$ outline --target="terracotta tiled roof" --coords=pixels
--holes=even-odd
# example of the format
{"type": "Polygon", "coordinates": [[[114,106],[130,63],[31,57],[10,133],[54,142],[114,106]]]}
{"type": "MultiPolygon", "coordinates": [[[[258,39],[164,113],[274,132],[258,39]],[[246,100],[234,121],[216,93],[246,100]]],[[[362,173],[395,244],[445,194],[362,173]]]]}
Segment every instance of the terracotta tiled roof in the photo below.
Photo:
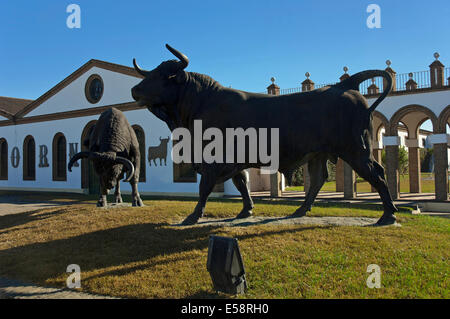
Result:
{"type": "Polygon", "coordinates": [[[23,99],[8,97],[0,97],[0,115],[5,116],[9,118],[21,111],[28,105],[32,102],[33,102],[33,100],[23,99]]]}

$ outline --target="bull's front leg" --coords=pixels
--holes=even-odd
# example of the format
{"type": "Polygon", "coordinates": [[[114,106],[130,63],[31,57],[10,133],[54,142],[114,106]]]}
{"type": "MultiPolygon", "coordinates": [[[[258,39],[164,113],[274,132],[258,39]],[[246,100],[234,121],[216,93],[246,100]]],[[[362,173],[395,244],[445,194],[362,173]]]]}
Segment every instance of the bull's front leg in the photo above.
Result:
{"type": "Polygon", "coordinates": [[[117,180],[117,183],[115,189],[115,194],[114,192],[115,198],[115,202],[116,204],[123,203],[123,202],[120,190],[120,180],[117,180]]]}
{"type": "Polygon", "coordinates": [[[108,189],[105,187],[103,182],[101,180],[100,183],[100,195],[99,199],[97,203],[97,207],[107,207],[107,199],[108,189]]]}
{"type": "Polygon", "coordinates": [[[302,217],[306,215],[310,211],[318,193],[327,179],[328,177],[327,162],[328,158],[327,154],[320,154],[309,161],[308,162],[308,171],[310,176],[311,184],[309,190],[306,195],[305,200],[301,206],[290,217],[302,217]]]}
{"type": "Polygon", "coordinates": [[[137,181],[133,179],[130,183],[132,190],[132,206],[135,207],[141,207],[145,206],[142,201],[140,197],[140,195],[138,191],[138,186],[137,188],[138,183],[137,181]]]}
{"type": "Polygon", "coordinates": [[[195,208],[193,213],[188,216],[182,223],[182,225],[192,225],[196,223],[203,215],[207,200],[215,185],[217,179],[216,175],[212,172],[205,172],[201,178],[199,189],[199,200],[195,208]]]}

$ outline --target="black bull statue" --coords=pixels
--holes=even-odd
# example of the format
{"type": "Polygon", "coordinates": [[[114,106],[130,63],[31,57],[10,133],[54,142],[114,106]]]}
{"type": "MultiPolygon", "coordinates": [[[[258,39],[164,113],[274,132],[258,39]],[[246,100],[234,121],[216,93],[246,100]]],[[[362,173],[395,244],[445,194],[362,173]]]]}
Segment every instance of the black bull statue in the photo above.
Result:
{"type": "Polygon", "coordinates": [[[73,164],[77,161],[84,158],[92,160],[95,171],[99,177],[100,181],[100,196],[96,206],[103,207],[107,207],[107,195],[109,190],[115,187],[115,203],[122,203],[122,197],[120,191],[120,180],[124,175],[126,170],[129,176],[123,181],[130,182],[132,190],[133,206],[144,206],[140,197],[137,186],[139,181],[140,169],[140,159],[139,144],[134,131],[123,113],[117,109],[113,108],[109,108],[101,114],[90,135],[83,143],[90,150],[77,153],[70,159],[67,170],[71,171],[73,164]]]}
{"type": "MultiPolygon", "coordinates": [[[[365,179],[378,191],[384,206],[384,213],[377,223],[381,225],[395,223],[396,218],[394,214],[397,210],[393,202],[384,177],[384,170],[374,159],[371,153],[372,145],[372,113],[392,89],[392,79],[388,72],[380,70],[369,70],[358,73],[337,84],[307,92],[276,96],[246,92],[224,87],[207,75],[184,71],[190,61],[186,56],[166,44],[167,49],[179,59],[166,61],[151,71],[142,70],[133,59],[134,68],[145,77],[139,84],[132,88],[132,97],[141,105],[145,105],[154,114],[166,123],[171,130],[181,127],[186,128],[194,135],[194,120],[202,120],[203,130],[214,127],[219,129],[225,134],[225,128],[279,128],[279,170],[290,181],[295,169],[306,163],[311,179],[311,185],[303,204],[292,216],[297,217],[303,216],[309,211],[320,189],[328,176],[326,163],[328,159],[336,163],[338,156],[347,162],[359,175],[365,179]],[[385,77],[387,85],[380,97],[369,107],[367,101],[359,92],[359,83],[377,76],[385,77]]],[[[236,187],[242,195],[244,206],[237,218],[245,218],[252,215],[253,203],[249,192],[247,179],[243,169],[266,166],[262,163],[203,163],[194,164],[194,168],[201,176],[198,203],[193,213],[184,220],[183,224],[195,224],[203,215],[207,199],[216,184],[231,178],[236,187]]]]}

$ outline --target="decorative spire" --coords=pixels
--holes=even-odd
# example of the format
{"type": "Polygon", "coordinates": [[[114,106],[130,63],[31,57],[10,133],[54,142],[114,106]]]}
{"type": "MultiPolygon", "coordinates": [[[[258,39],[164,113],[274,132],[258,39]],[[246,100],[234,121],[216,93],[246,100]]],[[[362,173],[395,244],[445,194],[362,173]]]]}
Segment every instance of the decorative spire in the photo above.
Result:
{"type": "Polygon", "coordinates": [[[271,77],[270,80],[273,83],[267,87],[268,94],[271,95],[278,95],[280,94],[280,90],[279,86],[275,84],[275,77],[271,77]]]}
{"type": "Polygon", "coordinates": [[[405,83],[406,87],[406,90],[409,91],[416,90],[418,86],[416,82],[414,81],[413,77],[413,73],[411,72],[407,75],[409,76],[409,80],[405,83]]]}
{"type": "Polygon", "coordinates": [[[310,74],[311,73],[307,72],[305,73],[306,79],[301,83],[302,85],[302,92],[314,90],[314,83],[310,78],[309,80],[310,74]]]}
{"type": "Polygon", "coordinates": [[[430,77],[431,87],[434,88],[439,88],[445,85],[444,70],[445,66],[439,60],[440,54],[436,51],[433,55],[435,59],[430,65],[430,77]]]}
{"type": "Polygon", "coordinates": [[[340,78],[339,78],[341,82],[350,77],[350,75],[346,72],[348,72],[348,68],[349,67],[345,66],[343,67],[344,73],[340,78]]]}
{"type": "Polygon", "coordinates": [[[375,82],[375,78],[372,78],[371,80],[372,84],[367,88],[367,93],[370,95],[378,94],[379,93],[379,89],[376,84],[375,82]]]}

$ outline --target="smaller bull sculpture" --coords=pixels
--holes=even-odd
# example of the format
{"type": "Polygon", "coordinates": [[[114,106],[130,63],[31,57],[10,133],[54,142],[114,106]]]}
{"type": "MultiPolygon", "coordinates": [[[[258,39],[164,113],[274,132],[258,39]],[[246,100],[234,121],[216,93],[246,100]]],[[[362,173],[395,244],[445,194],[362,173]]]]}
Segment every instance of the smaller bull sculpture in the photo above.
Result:
{"type": "Polygon", "coordinates": [[[107,195],[110,189],[115,188],[115,203],[123,203],[120,191],[120,181],[124,176],[126,170],[127,172],[127,178],[123,181],[130,182],[132,189],[132,206],[144,206],[139,194],[137,186],[139,180],[140,166],[140,157],[139,144],[134,131],[123,113],[115,108],[109,108],[101,114],[88,140],[82,143],[89,148],[89,151],[80,152],[74,155],[69,161],[68,168],[70,172],[74,163],[80,159],[85,158],[92,160],[95,171],[100,178],[100,197],[97,203],[98,207],[107,207],[107,195]]]}
{"type": "Polygon", "coordinates": [[[160,166],[162,166],[162,160],[164,160],[164,165],[166,165],[167,151],[167,146],[170,139],[170,137],[165,138],[167,139],[162,139],[160,136],[160,145],[158,146],[150,146],[148,150],[148,159],[150,167],[151,165],[151,161],[153,160],[155,166],[157,166],[156,161],[158,158],[160,162],[160,166]]]}

